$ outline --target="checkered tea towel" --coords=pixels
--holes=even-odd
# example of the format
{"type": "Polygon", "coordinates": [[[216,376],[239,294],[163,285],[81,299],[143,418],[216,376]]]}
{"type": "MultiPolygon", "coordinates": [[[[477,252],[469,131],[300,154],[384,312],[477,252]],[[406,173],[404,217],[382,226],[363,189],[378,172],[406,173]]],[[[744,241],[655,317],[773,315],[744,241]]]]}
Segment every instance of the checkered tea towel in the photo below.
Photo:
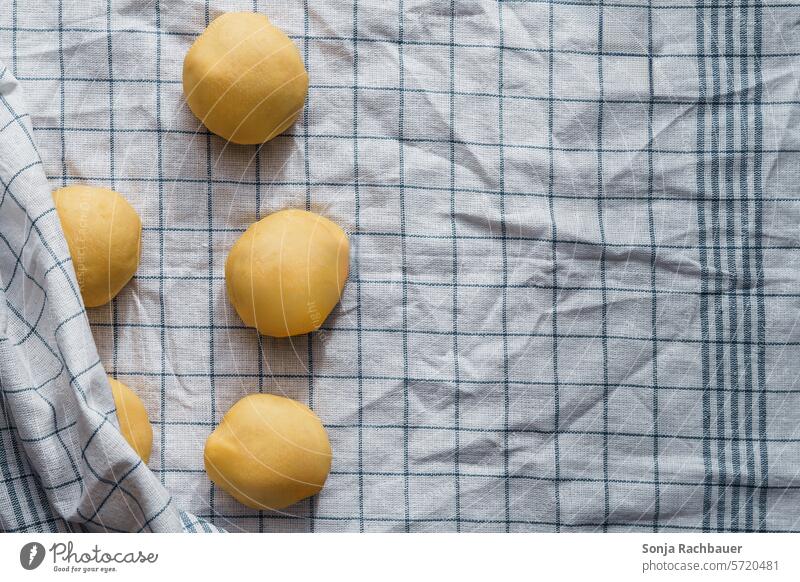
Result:
{"type": "Polygon", "coordinates": [[[3,0],[0,12],[0,57],[8,68],[2,78],[0,248],[3,306],[0,524],[7,530],[64,529],[180,530],[185,524],[239,531],[792,531],[800,530],[800,260],[799,3],[758,0],[700,3],[695,0],[274,0],[3,0]],[[262,11],[296,41],[311,76],[307,107],[292,129],[261,147],[232,145],[204,130],[182,100],[181,65],[190,44],[216,15],[232,10],[262,11]],[[224,263],[228,250],[248,225],[273,211],[304,207],[338,222],[351,236],[351,273],[341,303],[316,334],[288,339],[262,338],[242,324],[225,296],[224,263]],[[253,392],[280,394],[308,403],[327,426],[334,453],[332,472],[321,495],[280,512],[251,511],[211,484],[203,470],[202,443],[234,401],[253,392]],[[101,185],[122,191],[143,219],[142,261],[133,280],[110,305],[84,311],[48,191],[74,182],[101,185]],[[143,399],[155,428],[150,466],[139,464],[118,436],[104,370],[130,385],[143,399]]]}

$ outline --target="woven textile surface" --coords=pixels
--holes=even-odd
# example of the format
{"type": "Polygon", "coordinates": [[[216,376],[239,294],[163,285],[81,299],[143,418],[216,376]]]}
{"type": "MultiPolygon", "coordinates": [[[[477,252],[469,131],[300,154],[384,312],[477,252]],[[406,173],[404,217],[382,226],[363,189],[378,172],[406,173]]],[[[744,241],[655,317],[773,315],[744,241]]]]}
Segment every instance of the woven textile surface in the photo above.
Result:
{"type": "Polygon", "coordinates": [[[800,530],[800,330],[800,230],[797,4],[768,2],[398,0],[271,1],[3,0],[0,12],[0,106],[0,233],[2,417],[0,421],[0,525],[4,530],[307,531],[795,531],[800,530]],[[225,11],[262,11],[297,43],[311,77],[307,106],[292,129],[261,147],[232,145],[204,130],[183,102],[180,67],[190,44],[212,19],[225,11]],[[341,303],[315,334],[276,341],[243,326],[225,295],[224,262],[231,245],[251,222],[286,207],[306,208],[338,222],[351,236],[351,272],[341,303]],[[280,512],[251,511],[211,484],[203,468],[203,441],[234,401],[253,392],[280,394],[308,403],[327,426],[335,456],[323,493],[280,512]],[[136,276],[109,306],[83,310],[49,190],[76,182],[102,185],[122,192],[143,218],[142,257],[136,276]],[[143,398],[155,430],[150,467],[139,463],[119,436],[104,370],[129,385],[143,398]]]}

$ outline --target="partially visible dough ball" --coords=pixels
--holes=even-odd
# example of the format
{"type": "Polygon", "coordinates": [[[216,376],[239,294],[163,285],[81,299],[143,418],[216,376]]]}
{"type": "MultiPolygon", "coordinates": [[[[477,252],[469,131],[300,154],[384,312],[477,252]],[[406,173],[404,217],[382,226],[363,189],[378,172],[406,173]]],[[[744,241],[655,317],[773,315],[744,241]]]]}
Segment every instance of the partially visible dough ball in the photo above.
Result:
{"type": "Polygon", "coordinates": [[[109,377],[121,433],[125,439],[143,461],[148,463],[152,448],[153,432],[144,405],[137,395],[126,385],[113,378],[109,377]]]}
{"type": "Polygon", "coordinates": [[[308,88],[308,76],[298,49],[288,36],[271,24],[265,15],[253,13],[227,13],[216,18],[197,39],[188,51],[183,63],[183,85],[185,97],[190,109],[210,131],[230,141],[240,144],[259,144],[272,139],[293,124],[304,104],[308,88]]]}
{"type": "Polygon", "coordinates": [[[118,193],[109,189],[84,185],[75,185],[56,190],[53,194],[55,205],[70,252],[83,299],[87,307],[100,306],[112,300],[133,276],[139,263],[141,232],[141,221],[133,207],[118,193]]]}
{"type": "Polygon", "coordinates": [[[265,394],[252,394],[241,399],[229,409],[216,429],[207,439],[204,452],[205,469],[211,481],[246,506],[257,509],[281,509],[319,492],[324,485],[330,470],[332,454],[327,434],[319,418],[305,404],[286,398],[265,394]]]}
{"type": "Polygon", "coordinates": [[[348,275],[349,263],[349,242],[343,230],[330,220],[310,212],[291,209],[274,213],[251,225],[233,246],[226,261],[226,279],[228,295],[235,309],[246,325],[257,328],[260,333],[274,337],[284,337],[308,333],[320,327],[339,300],[348,275]]]}

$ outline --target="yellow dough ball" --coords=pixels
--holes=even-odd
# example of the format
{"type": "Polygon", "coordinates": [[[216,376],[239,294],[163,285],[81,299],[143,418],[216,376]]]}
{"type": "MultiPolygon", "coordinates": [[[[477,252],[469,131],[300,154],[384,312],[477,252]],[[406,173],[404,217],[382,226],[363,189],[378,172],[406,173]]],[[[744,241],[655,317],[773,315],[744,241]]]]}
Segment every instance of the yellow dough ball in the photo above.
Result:
{"type": "Polygon", "coordinates": [[[210,131],[230,141],[240,144],[259,144],[272,139],[293,124],[304,104],[308,88],[308,76],[297,47],[281,30],[271,24],[266,16],[254,13],[227,13],[216,18],[196,40],[185,57],[183,67],[183,87],[188,106],[210,131]]]}
{"type": "Polygon", "coordinates": [[[257,509],[281,509],[319,492],[324,485],[331,466],[331,449],[327,434],[319,418],[304,404],[287,398],[264,394],[253,394],[243,398],[230,408],[215,431],[209,436],[205,444],[204,457],[206,471],[211,481],[246,506],[257,509]]]}
{"type": "Polygon", "coordinates": [[[126,385],[113,378],[109,377],[121,433],[125,439],[144,462],[148,463],[151,452],[153,436],[152,429],[144,405],[137,395],[126,385]]]}
{"type": "Polygon", "coordinates": [[[343,230],[330,220],[310,212],[291,209],[274,213],[251,225],[233,246],[228,256],[225,269],[228,296],[235,309],[246,325],[256,328],[262,334],[274,337],[284,337],[307,333],[319,328],[338,302],[348,275],[349,263],[349,242],[343,230]]]}
{"type": "Polygon", "coordinates": [[[110,189],[81,185],[60,188],[53,193],[54,202],[69,249],[84,303],[88,307],[100,306],[112,300],[134,275],[139,261],[141,233],[141,220],[132,206],[118,193],[110,189]]]}

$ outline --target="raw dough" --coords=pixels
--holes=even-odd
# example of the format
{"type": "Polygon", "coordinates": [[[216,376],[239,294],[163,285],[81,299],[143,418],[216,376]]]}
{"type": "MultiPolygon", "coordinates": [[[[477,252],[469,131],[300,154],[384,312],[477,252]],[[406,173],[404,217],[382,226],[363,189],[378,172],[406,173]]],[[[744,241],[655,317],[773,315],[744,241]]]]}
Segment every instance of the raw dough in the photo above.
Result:
{"type": "Polygon", "coordinates": [[[148,463],[151,452],[153,436],[152,429],[144,405],[137,395],[126,385],[113,378],[109,378],[116,407],[120,430],[124,438],[144,462],[148,463]]]}
{"type": "Polygon", "coordinates": [[[204,454],[205,468],[211,481],[248,507],[259,509],[281,509],[319,492],[325,483],[331,464],[331,449],[327,434],[319,418],[305,405],[287,398],[265,394],[253,394],[243,398],[228,410],[218,427],[207,439],[204,454]]]}
{"type": "Polygon", "coordinates": [[[83,299],[88,308],[102,305],[112,300],[134,275],[139,261],[141,233],[141,222],[137,213],[119,193],[109,189],[84,185],[74,185],[56,190],[53,194],[55,205],[70,252],[83,299]]]}
{"type": "Polygon", "coordinates": [[[271,24],[266,16],[253,13],[227,13],[216,18],[196,40],[185,57],[183,67],[183,88],[189,108],[213,133],[237,144],[258,144],[270,140],[290,127],[302,109],[308,89],[308,76],[297,47],[281,30],[271,24]]]}
{"type": "Polygon", "coordinates": [[[226,262],[226,279],[228,295],[235,309],[246,325],[257,328],[261,334],[276,337],[284,337],[307,333],[320,327],[339,300],[348,275],[349,263],[349,242],[345,233],[339,226],[324,217],[302,210],[291,209],[274,213],[251,225],[232,247],[226,262]]]}

